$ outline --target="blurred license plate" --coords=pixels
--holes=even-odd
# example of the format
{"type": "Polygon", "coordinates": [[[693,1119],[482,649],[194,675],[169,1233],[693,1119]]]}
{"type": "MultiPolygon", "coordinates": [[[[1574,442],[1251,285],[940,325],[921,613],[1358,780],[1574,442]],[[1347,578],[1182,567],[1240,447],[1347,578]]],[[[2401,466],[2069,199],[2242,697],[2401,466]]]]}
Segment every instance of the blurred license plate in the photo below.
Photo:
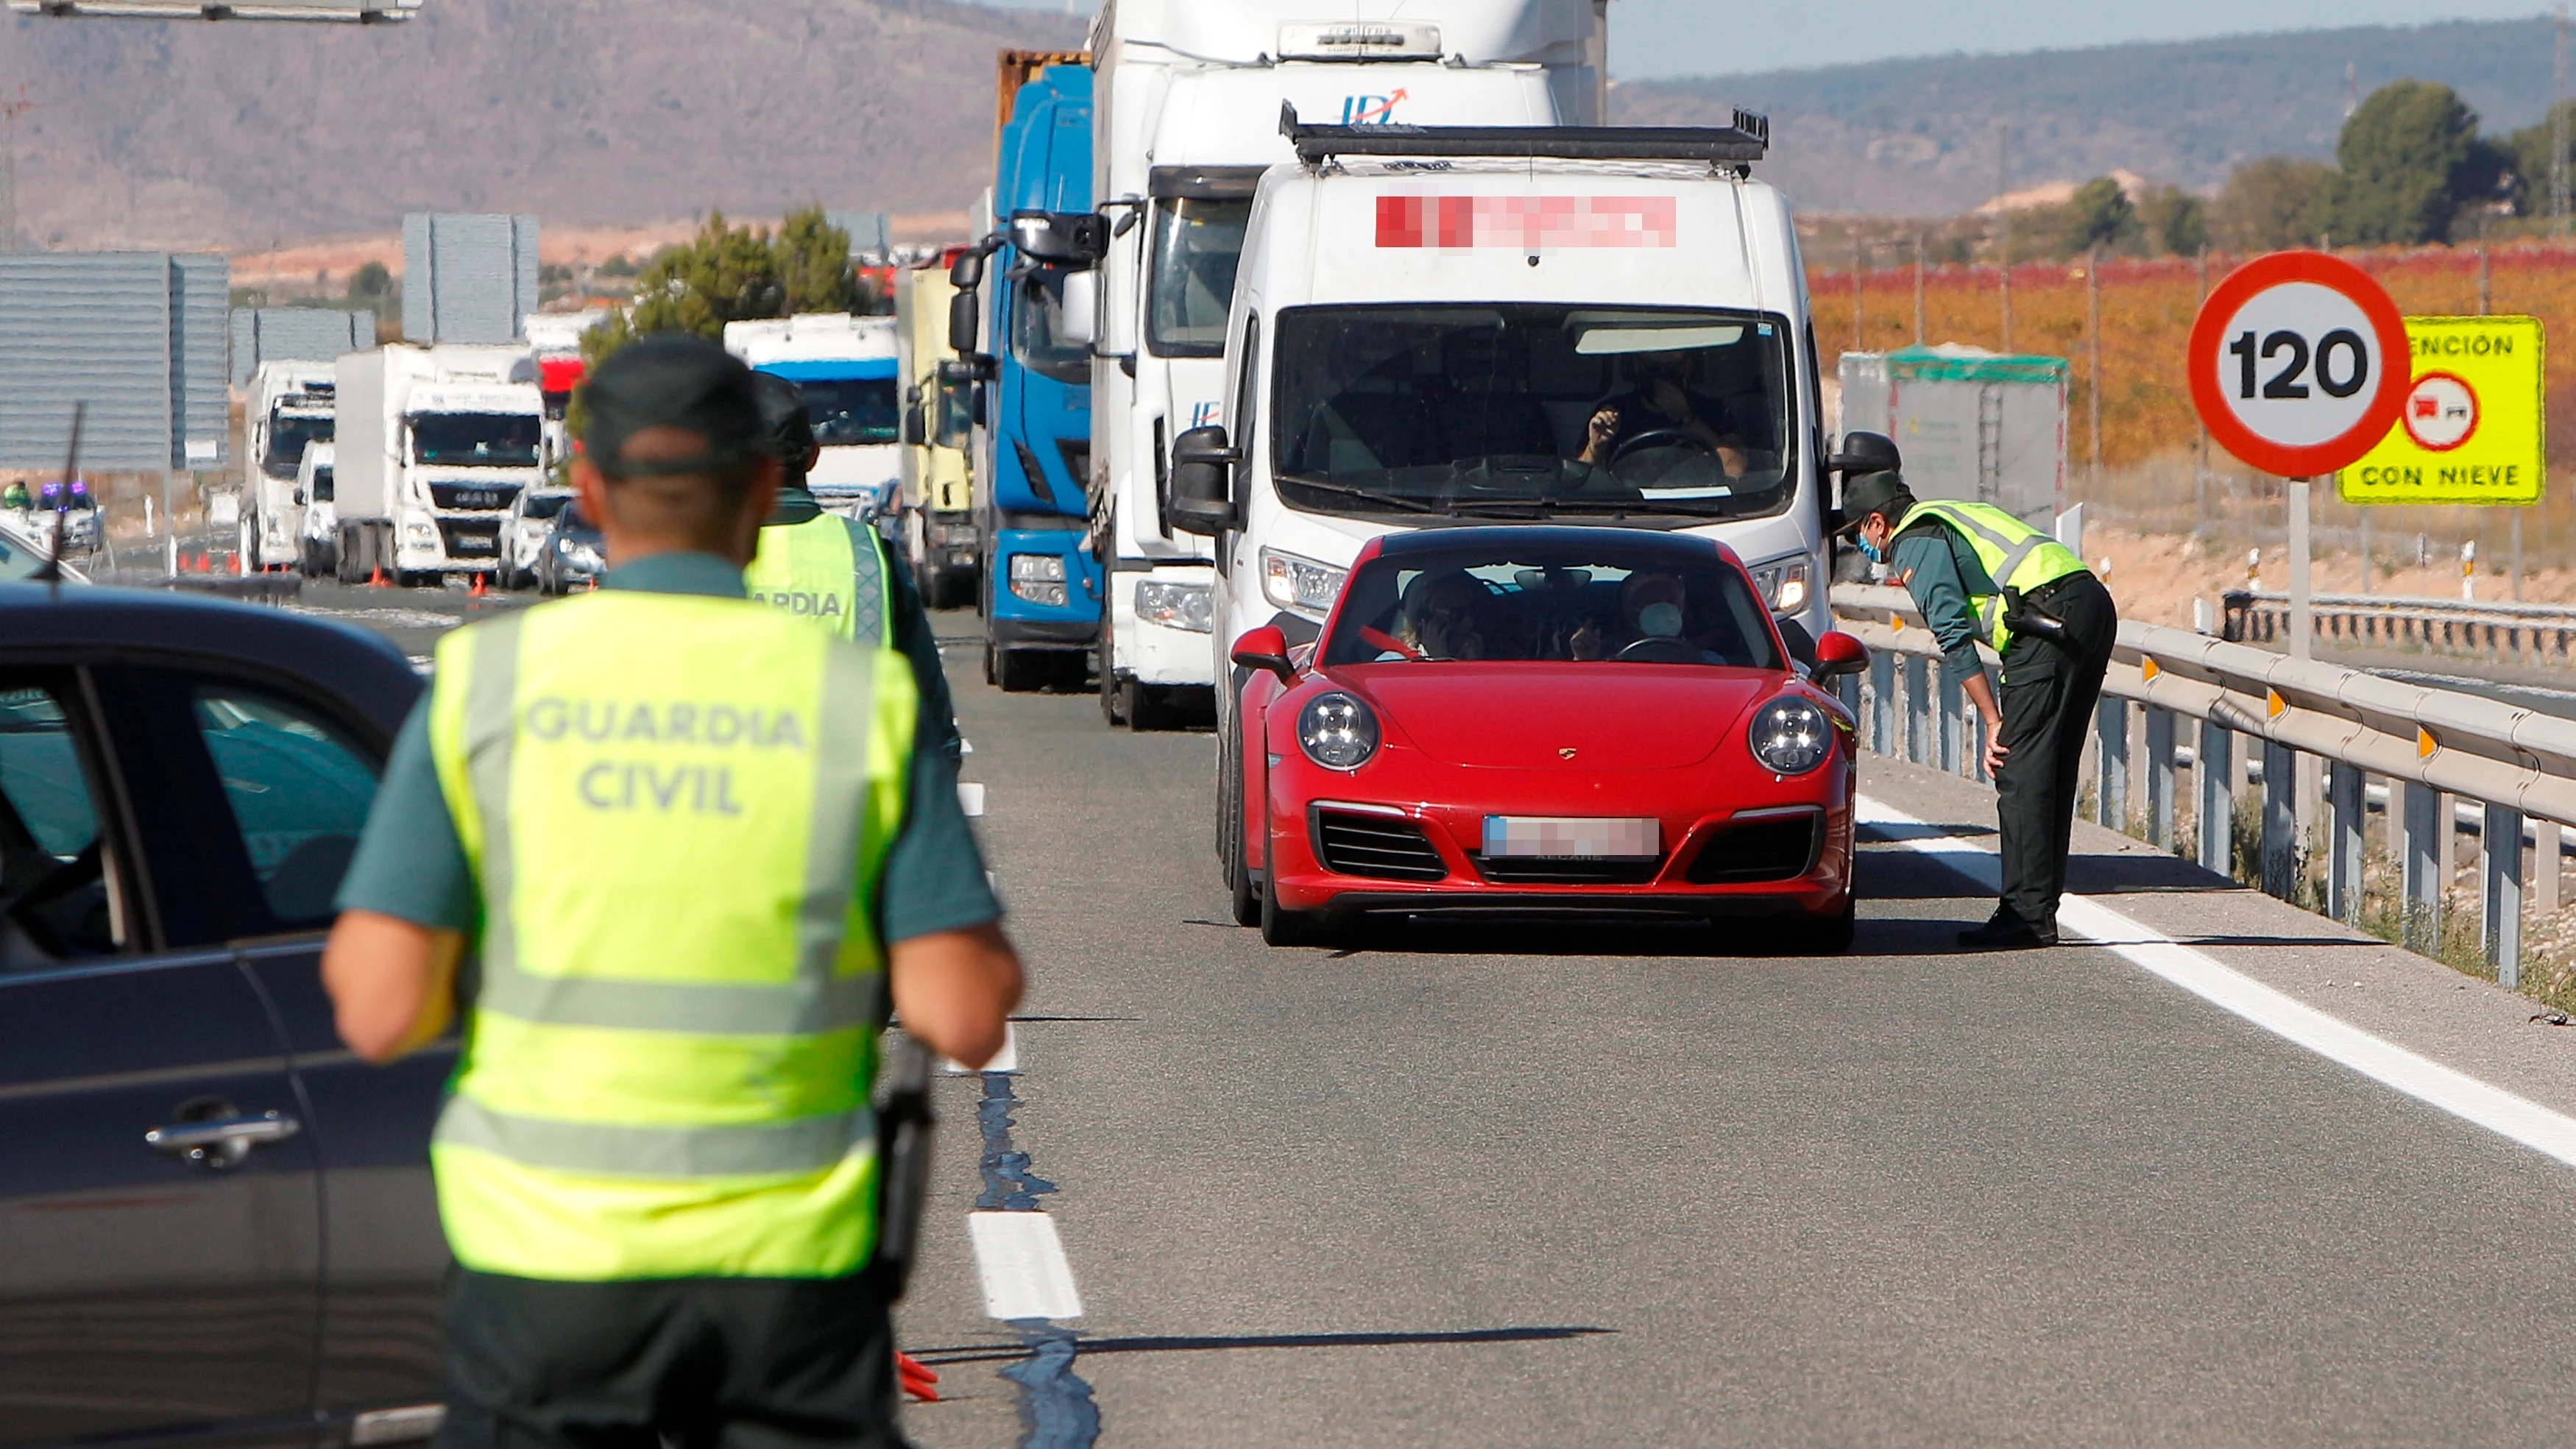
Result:
{"type": "Polygon", "coordinates": [[[1654,818],[1514,817],[1488,816],[1484,822],[1484,854],[1489,857],[1521,857],[1586,859],[1653,858],[1660,855],[1660,821],[1654,818]]]}

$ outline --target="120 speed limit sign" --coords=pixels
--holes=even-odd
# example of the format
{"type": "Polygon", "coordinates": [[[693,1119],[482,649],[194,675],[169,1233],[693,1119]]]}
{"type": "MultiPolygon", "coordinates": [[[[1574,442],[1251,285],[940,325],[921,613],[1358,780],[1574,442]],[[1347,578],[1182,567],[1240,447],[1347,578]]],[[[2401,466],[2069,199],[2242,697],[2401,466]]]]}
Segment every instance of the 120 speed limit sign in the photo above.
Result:
{"type": "Polygon", "coordinates": [[[2389,433],[2412,385],[2410,351],[2403,320],[2385,290],[2361,268],[2324,253],[2287,251],[2258,258],[2227,276],[2202,305],[2189,345],[2190,383],[2195,404],[2210,434],[2239,460],[2267,472],[2294,479],[2333,472],[2359,460],[2389,433]]]}

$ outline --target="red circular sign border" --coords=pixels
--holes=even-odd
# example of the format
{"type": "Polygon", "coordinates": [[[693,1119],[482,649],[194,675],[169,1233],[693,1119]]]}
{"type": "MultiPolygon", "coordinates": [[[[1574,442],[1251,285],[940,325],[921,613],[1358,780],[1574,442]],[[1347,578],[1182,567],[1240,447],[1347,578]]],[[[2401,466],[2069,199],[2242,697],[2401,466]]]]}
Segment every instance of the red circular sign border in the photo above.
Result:
{"type": "Polygon", "coordinates": [[[2424,382],[2436,378],[2443,378],[2458,384],[2471,398],[2475,409],[2469,430],[2451,444],[2438,446],[2425,442],[2410,426],[2406,426],[2402,405],[2400,423],[2412,443],[2427,452],[2444,453],[2457,450],[2473,438],[2483,423],[2483,403],[2473,385],[2453,372],[2434,370],[2413,378],[2409,383],[2408,396],[2424,382]]]}
{"type": "Polygon", "coordinates": [[[2290,478],[2313,477],[2338,471],[2365,456],[2398,423],[2404,400],[2414,385],[2411,352],[2402,316],[2384,288],[2362,268],[2326,253],[2293,250],[2260,256],[2229,273],[2202,304],[2188,346],[2189,385],[2195,405],[2212,438],[2239,460],[2273,475],[2290,478]],[[2276,444],[2259,437],[2237,419],[2222,395],[2215,368],[2225,326],[2255,294],[2296,281],[2317,284],[2338,292],[2359,307],[2377,332],[2383,358],[2400,360],[2400,366],[2383,366],[2379,387],[2368,409],[2348,432],[2320,443],[2296,447],[2276,444]]]}

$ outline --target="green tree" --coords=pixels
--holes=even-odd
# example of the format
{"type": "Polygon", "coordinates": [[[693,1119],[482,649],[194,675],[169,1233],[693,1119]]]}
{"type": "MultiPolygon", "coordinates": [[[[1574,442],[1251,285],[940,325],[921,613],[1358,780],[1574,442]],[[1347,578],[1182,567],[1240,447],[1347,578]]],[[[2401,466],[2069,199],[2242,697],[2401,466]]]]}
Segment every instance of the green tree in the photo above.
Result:
{"type": "Polygon", "coordinates": [[[2328,192],[2334,173],[2325,163],[2277,156],[2261,158],[2242,165],[2232,173],[2214,208],[2211,228],[2217,240],[2237,250],[2255,252],[2316,245],[2329,224],[2328,192]]]}
{"type": "Polygon", "coordinates": [[[850,238],[846,230],[830,224],[822,208],[818,204],[788,214],[774,243],[777,268],[785,289],[785,308],[788,313],[845,313],[857,310],[863,299],[850,262],[850,238]]]}
{"type": "Polygon", "coordinates": [[[2139,200],[2137,210],[2149,249],[2159,255],[2188,255],[2197,253],[2209,242],[2208,210],[2201,198],[2171,185],[2148,190],[2139,200]]]}
{"type": "Polygon", "coordinates": [[[2347,119],[2337,144],[2338,175],[2331,187],[2330,227],[2336,241],[2409,245],[2449,241],[2460,210],[2496,185],[2497,149],[2479,144],[2477,115],[2447,85],[2403,79],[2375,90],[2347,119]]]}
{"type": "Polygon", "coordinates": [[[2077,190],[2064,209],[2065,219],[2061,245],[2068,254],[2083,253],[2096,246],[2115,250],[2141,232],[2137,211],[2119,180],[2107,174],[2088,182],[2077,190]]]}
{"type": "Polygon", "coordinates": [[[2569,100],[2531,126],[2510,134],[2502,144],[2515,176],[2514,197],[2519,214],[2541,216],[2552,214],[2552,153],[2559,140],[2553,123],[2556,116],[2563,113],[2569,127],[2567,134],[2571,165],[2576,165],[2576,100],[2569,100]]]}

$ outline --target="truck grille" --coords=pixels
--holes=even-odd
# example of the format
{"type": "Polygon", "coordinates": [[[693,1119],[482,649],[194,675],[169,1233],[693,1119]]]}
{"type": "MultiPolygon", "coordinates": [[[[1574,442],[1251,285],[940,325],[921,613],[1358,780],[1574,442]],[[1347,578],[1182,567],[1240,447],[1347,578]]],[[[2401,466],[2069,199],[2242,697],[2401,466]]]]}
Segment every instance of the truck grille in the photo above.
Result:
{"type": "Polygon", "coordinates": [[[520,491],[520,486],[515,484],[492,485],[445,483],[431,483],[429,489],[434,507],[440,510],[485,510],[496,511],[509,508],[520,491]]]}
{"type": "Polygon", "coordinates": [[[1686,877],[1694,884],[1730,884],[1794,879],[1810,871],[1821,848],[1824,822],[1822,814],[1803,814],[1794,816],[1757,820],[1726,827],[1711,835],[1690,866],[1686,877]]]}
{"type": "Polygon", "coordinates": [[[439,519],[438,524],[447,556],[451,559],[465,561],[497,558],[500,519],[439,519]]]}
{"type": "Polygon", "coordinates": [[[1330,810],[1317,810],[1314,833],[1318,857],[1326,868],[1345,875],[1423,882],[1442,880],[1449,874],[1447,866],[1416,824],[1405,819],[1330,810]]]}
{"type": "Polygon", "coordinates": [[[1496,884],[1639,885],[1653,881],[1661,869],[1662,859],[1597,859],[1474,856],[1479,874],[1496,884]]]}

